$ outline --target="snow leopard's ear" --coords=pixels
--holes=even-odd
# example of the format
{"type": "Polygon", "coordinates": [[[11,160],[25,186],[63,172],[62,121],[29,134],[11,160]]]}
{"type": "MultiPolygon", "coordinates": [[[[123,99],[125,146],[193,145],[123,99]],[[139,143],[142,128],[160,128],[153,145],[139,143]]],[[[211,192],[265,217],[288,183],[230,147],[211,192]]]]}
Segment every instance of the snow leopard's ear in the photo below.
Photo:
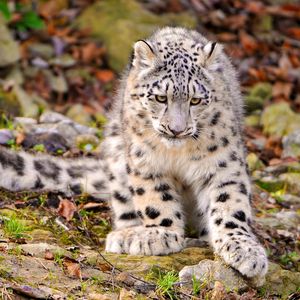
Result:
{"type": "Polygon", "coordinates": [[[149,43],[143,40],[139,40],[134,44],[134,48],[132,66],[139,69],[146,69],[150,68],[154,65],[155,59],[155,54],[153,50],[153,49],[149,43]]]}
{"type": "Polygon", "coordinates": [[[202,52],[200,56],[200,64],[208,69],[210,69],[214,70],[218,69],[219,63],[219,59],[218,59],[222,52],[223,46],[214,42],[208,42],[206,45],[202,46],[202,52]]]}

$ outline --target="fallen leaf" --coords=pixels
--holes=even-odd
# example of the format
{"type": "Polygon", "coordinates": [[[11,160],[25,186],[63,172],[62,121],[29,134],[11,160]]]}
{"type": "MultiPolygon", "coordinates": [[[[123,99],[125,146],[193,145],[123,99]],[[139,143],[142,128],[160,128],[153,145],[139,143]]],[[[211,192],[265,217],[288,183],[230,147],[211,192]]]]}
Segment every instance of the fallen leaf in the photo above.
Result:
{"type": "Polygon", "coordinates": [[[80,279],[82,278],[81,273],[81,271],[79,263],[75,261],[68,258],[64,258],[63,263],[64,269],[67,274],[68,275],[72,277],[78,278],[80,279]]]}
{"type": "Polygon", "coordinates": [[[107,83],[113,80],[115,77],[114,73],[110,70],[97,70],[95,74],[98,80],[102,81],[103,83],[107,83]]]}
{"type": "Polygon", "coordinates": [[[274,98],[283,96],[287,101],[290,97],[290,96],[292,89],[292,84],[290,83],[283,82],[277,81],[272,87],[272,95],[274,98]]]}
{"type": "Polygon", "coordinates": [[[54,258],[54,257],[53,253],[49,250],[47,250],[49,249],[45,250],[44,258],[47,260],[53,260],[54,258]]]}
{"type": "Polygon", "coordinates": [[[112,267],[107,263],[98,263],[97,265],[102,272],[104,272],[111,271],[112,269],[112,267]]]}
{"type": "Polygon", "coordinates": [[[77,208],[75,204],[69,200],[67,199],[61,199],[61,200],[59,204],[58,210],[58,214],[63,217],[68,221],[70,221],[73,217],[74,214],[77,210],[77,208]]]}
{"type": "Polygon", "coordinates": [[[244,31],[240,31],[239,37],[242,45],[245,51],[248,55],[250,55],[254,54],[255,51],[259,48],[259,44],[257,42],[252,36],[248,34],[244,31]]]}

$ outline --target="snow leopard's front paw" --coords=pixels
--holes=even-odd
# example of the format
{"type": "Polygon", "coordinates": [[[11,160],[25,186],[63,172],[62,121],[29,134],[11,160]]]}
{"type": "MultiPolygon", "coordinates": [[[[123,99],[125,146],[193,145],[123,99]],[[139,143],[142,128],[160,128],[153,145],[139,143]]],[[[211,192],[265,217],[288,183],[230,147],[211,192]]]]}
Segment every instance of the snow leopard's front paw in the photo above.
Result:
{"type": "Polygon", "coordinates": [[[231,266],[236,269],[243,275],[250,278],[255,277],[261,277],[265,275],[268,269],[268,260],[264,249],[258,242],[251,238],[242,241],[237,238],[233,238],[225,241],[219,249],[216,249],[218,254],[223,258],[225,262],[231,266]]]}
{"type": "Polygon", "coordinates": [[[183,234],[172,230],[168,230],[164,228],[160,227],[151,227],[135,226],[137,227],[132,227],[114,231],[108,234],[106,241],[106,251],[114,253],[127,253],[133,255],[166,255],[166,254],[178,252],[183,249],[184,245],[184,239],[183,234]]]}

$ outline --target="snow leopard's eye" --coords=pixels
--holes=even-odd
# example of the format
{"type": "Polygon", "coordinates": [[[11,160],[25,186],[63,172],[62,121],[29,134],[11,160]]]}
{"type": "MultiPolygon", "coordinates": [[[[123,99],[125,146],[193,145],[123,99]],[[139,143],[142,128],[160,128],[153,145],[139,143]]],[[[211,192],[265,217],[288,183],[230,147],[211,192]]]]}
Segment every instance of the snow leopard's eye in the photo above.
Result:
{"type": "Polygon", "coordinates": [[[162,103],[166,103],[167,101],[167,96],[155,95],[155,98],[157,102],[162,103]]]}
{"type": "Polygon", "coordinates": [[[190,100],[190,104],[192,105],[196,105],[200,104],[202,99],[200,98],[193,98],[190,100]]]}

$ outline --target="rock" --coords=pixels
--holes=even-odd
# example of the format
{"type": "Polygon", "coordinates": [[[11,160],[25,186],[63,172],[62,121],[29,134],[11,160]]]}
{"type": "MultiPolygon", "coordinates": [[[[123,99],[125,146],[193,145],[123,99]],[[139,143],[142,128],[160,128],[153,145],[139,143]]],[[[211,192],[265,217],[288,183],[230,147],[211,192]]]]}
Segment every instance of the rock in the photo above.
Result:
{"type": "Polygon", "coordinates": [[[26,125],[25,126],[29,124],[37,124],[37,120],[33,118],[19,117],[15,117],[14,120],[14,125],[16,126],[20,125],[22,126],[26,125]]]}
{"type": "Polygon", "coordinates": [[[32,59],[31,62],[32,65],[38,68],[45,69],[49,67],[49,63],[45,60],[39,57],[36,57],[32,59]]]}
{"type": "Polygon", "coordinates": [[[44,69],[43,72],[52,90],[53,91],[59,93],[66,93],[68,89],[68,84],[65,78],[64,74],[61,73],[55,74],[51,71],[48,69],[44,69]]]}
{"type": "Polygon", "coordinates": [[[263,124],[263,129],[264,133],[275,136],[280,137],[287,135],[291,133],[300,128],[300,115],[292,111],[288,103],[283,102],[281,103],[273,104],[265,108],[262,114],[261,121],[262,126],[263,124]]]}
{"type": "Polygon", "coordinates": [[[300,285],[300,272],[293,272],[286,270],[282,269],[279,265],[269,262],[269,270],[266,276],[266,282],[263,287],[263,291],[264,290],[270,295],[281,295],[282,299],[286,299],[292,293],[296,292],[300,285]]]}
{"type": "Polygon", "coordinates": [[[276,218],[278,218],[282,223],[286,225],[286,227],[295,227],[300,226],[300,216],[294,211],[281,211],[275,214],[276,218]]]}
{"type": "Polygon", "coordinates": [[[88,125],[91,123],[92,120],[90,114],[86,112],[82,104],[75,104],[67,111],[66,116],[73,120],[74,121],[80,124],[89,126],[88,125]]]}
{"type": "Polygon", "coordinates": [[[7,142],[13,139],[14,139],[13,131],[8,129],[0,129],[0,144],[3,145],[7,145],[7,142]]]}
{"type": "Polygon", "coordinates": [[[52,45],[51,44],[39,43],[33,43],[29,45],[28,49],[32,56],[35,57],[37,56],[47,60],[54,56],[54,50],[52,45]]]}
{"type": "Polygon", "coordinates": [[[289,194],[285,194],[281,196],[282,200],[293,205],[293,204],[296,205],[300,205],[300,197],[298,196],[293,195],[289,194]]]}
{"type": "Polygon", "coordinates": [[[157,16],[144,8],[137,0],[112,0],[110,1],[98,1],[87,7],[75,21],[75,25],[81,28],[89,28],[92,34],[100,39],[107,47],[109,63],[112,68],[117,71],[121,71],[126,65],[131,52],[133,43],[138,40],[144,38],[160,27],[171,25],[183,26],[192,28],[196,26],[196,17],[189,13],[165,14],[157,16]]]}
{"type": "Polygon", "coordinates": [[[25,117],[37,117],[39,113],[39,108],[37,104],[33,102],[32,97],[24,90],[19,86],[17,85],[16,84],[13,88],[13,92],[14,92],[21,107],[21,115],[25,117]]]}
{"type": "Polygon", "coordinates": [[[281,174],[279,177],[280,180],[284,181],[287,185],[287,191],[292,194],[299,195],[300,195],[300,173],[284,173],[286,174],[281,174]]]}
{"type": "Polygon", "coordinates": [[[193,276],[202,283],[207,284],[209,288],[213,288],[216,281],[221,282],[225,287],[228,290],[242,291],[247,289],[248,285],[246,281],[233,269],[222,262],[218,260],[216,261],[206,259],[199,262],[199,264],[190,266],[185,266],[179,273],[179,277],[181,282],[191,282],[193,277],[193,276]]]}
{"type": "Polygon", "coordinates": [[[5,80],[7,82],[11,82],[14,86],[15,84],[22,85],[24,82],[24,75],[23,73],[18,66],[14,66],[10,71],[6,77],[5,80]]]}
{"type": "Polygon", "coordinates": [[[250,113],[258,109],[262,109],[265,102],[271,98],[272,94],[272,85],[269,83],[265,82],[261,82],[256,84],[250,89],[249,93],[245,98],[246,112],[250,113]]]}
{"type": "Polygon", "coordinates": [[[48,250],[53,253],[60,253],[69,257],[71,257],[71,253],[70,253],[64,249],[56,245],[51,245],[47,243],[36,243],[32,244],[26,244],[20,245],[20,247],[24,252],[25,253],[35,257],[42,258],[46,257],[45,256],[45,251],[48,250]]]}
{"type": "Polygon", "coordinates": [[[287,157],[291,157],[300,158],[300,129],[296,130],[290,134],[284,137],[283,138],[282,143],[283,141],[283,149],[282,156],[283,158],[287,157]]]}
{"type": "MultiPolygon", "coordinates": [[[[184,267],[188,265],[192,265],[197,264],[201,261],[205,259],[213,259],[213,255],[212,250],[207,247],[205,248],[187,248],[182,251],[178,253],[172,254],[165,256],[135,256],[133,255],[121,254],[103,253],[104,257],[114,265],[122,270],[130,272],[132,274],[142,276],[146,276],[153,266],[158,266],[163,269],[180,271],[184,267]],[[141,258],[143,263],[141,265],[141,258]]],[[[88,259],[90,262],[94,261],[97,265],[97,257],[100,256],[95,253],[96,256],[90,255],[88,259]]]]}
{"type": "Polygon", "coordinates": [[[255,216],[255,221],[260,224],[264,226],[266,226],[279,229],[288,229],[295,228],[299,227],[300,223],[300,216],[298,216],[296,212],[292,211],[279,211],[281,212],[270,214],[269,213],[270,216],[262,218],[256,217],[255,216]]]}
{"type": "Polygon", "coordinates": [[[261,161],[255,153],[249,153],[246,158],[246,159],[249,169],[251,172],[255,170],[263,168],[264,166],[263,162],[261,161]]]}
{"type": "Polygon", "coordinates": [[[34,148],[34,146],[40,145],[44,145],[45,149],[50,153],[57,153],[58,150],[65,152],[69,149],[69,144],[67,140],[61,135],[57,133],[53,132],[49,132],[51,133],[30,134],[26,134],[22,144],[23,147],[28,149],[29,148],[34,148]]]}
{"type": "Polygon", "coordinates": [[[40,116],[39,121],[41,123],[57,123],[61,121],[69,121],[71,120],[62,114],[56,112],[50,111],[46,111],[40,116]]]}
{"type": "Polygon", "coordinates": [[[67,54],[63,54],[63,55],[53,58],[48,62],[52,65],[68,68],[66,67],[74,67],[72,66],[76,65],[76,61],[71,55],[67,54]]]}
{"type": "Polygon", "coordinates": [[[8,65],[12,64],[18,61],[20,58],[19,46],[18,45],[13,39],[9,31],[6,26],[2,13],[0,16],[0,67],[4,67],[8,65]]]}

